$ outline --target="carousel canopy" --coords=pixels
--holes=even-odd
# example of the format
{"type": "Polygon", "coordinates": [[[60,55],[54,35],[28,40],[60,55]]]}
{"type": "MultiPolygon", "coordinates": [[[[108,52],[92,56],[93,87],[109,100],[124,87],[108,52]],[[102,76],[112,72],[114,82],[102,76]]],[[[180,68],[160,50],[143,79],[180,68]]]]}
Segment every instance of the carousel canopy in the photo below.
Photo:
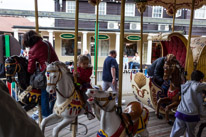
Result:
{"type": "Polygon", "coordinates": [[[193,62],[198,63],[198,62],[203,51],[206,46],[206,37],[196,37],[198,38],[193,38],[192,37],[190,46],[192,51],[193,57],[193,62]]]}
{"type": "MultiPolygon", "coordinates": [[[[170,15],[173,15],[174,11],[174,10],[183,9],[183,8],[187,9],[191,9],[192,7],[192,0],[176,0],[176,4],[175,5],[175,0],[147,0],[147,5],[154,6],[162,6],[167,9],[167,13],[170,15]]],[[[203,6],[204,5],[206,5],[206,0],[195,0],[195,3],[194,8],[197,9],[203,6]]],[[[140,1],[142,0],[138,0],[136,1],[140,1]]]]}

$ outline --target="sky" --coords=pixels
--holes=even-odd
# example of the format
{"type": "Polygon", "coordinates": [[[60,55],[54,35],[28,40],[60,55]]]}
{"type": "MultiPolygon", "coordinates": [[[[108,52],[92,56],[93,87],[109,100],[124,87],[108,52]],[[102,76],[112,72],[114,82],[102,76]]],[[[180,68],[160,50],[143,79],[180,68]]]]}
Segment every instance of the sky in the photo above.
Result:
{"type": "MultiPolygon", "coordinates": [[[[7,9],[24,10],[30,10],[34,11],[35,9],[34,0],[0,0],[0,9],[7,9]]],[[[50,12],[54,11],[54,0],[38,0],[38,11],[50,11],[50,12]]],[[[39,18],[39,24],[40,26],[49,27],[53,27],[54,25],[54,19],[43,18],[39,18]]],[[[26,19],[28,19],[32,22],[36,21],[34,17],[29,17],[26,19]]]]}
{"type": "MultiPolygon", "coordinates": [[[[34,10],[34,0],[0,0],[0,9],[17,9],[21,10],[19,9],[24,10],[34,10]]],[[[38,10],[41,11],[54,11],[54,0],[38,0],[38,10]]]]}

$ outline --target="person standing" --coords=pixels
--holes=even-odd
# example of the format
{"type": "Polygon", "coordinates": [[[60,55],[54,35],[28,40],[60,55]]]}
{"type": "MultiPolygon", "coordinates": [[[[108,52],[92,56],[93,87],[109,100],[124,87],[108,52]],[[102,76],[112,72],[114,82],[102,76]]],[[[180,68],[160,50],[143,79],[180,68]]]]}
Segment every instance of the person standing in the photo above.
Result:
{"type": "Polygon", "coordinates": [[[185,84],[181,85],[181,100],[179,105],[178,106],[175,116],[176,118],[171,132],[170,137],[179,137],[185,134],[184,133],[186,130],[186,137],[195,137],[195,128],[197,124],[200,119],[201,114],[203,114],[203,104],[202,93],[201,93],[205,88],[206,90],[206,83],[202,83],[204,76],[204,74],[200,71],[196,70],[192,72],[191,76],[191,80],[187,81],[185,84]]]}
{"type": "Polygon", "coordinates": [[[123,72],[125,72],[125,66],[126,68],[126,72],[128,72],[128,58],[126,54],[125,53],[123,60],[123,72]]]}
{"type": "MultiPolygon", "coordinates": [[[[28,66],[27,71],[31,74],[33,74],[36,70],[36,63],[38,62],[40,66],[40,71],[44,71],[46,69],[46,65],[45,62],[47,62],[48,58],[48,46],[49,44],[50,52],[50,62],[59,61],[59,60],[54,50],[51,45],[48,41],[43,41],[42,37],[36,32],[32,30],[31,30],[24,34],[23,41],[23,45],[28,48],[30,48],[28,58],[28,66]]],[[[41,91],[41,100],[42,114],[45,118],[46,117],[52,113],[53,107],[55,101],[54,101],[49,104],[49,95],[46,90],[46,89],[42,90],[41,91]]]]}
{"type": "MultiPolygon", "coordinates": [[[[105,59],[103,67],[103,76],[102,74],[103,85],[102,87],[103,91],[109,90],[107,89],[111,87],[113,91],[117,93],[118,95],[118,86],[117,88],[118,80],[118,73],[119,71],[117,62],[115,58],[116,58],[117,54],[115,50],[111,50],[108,57],[105,59]]],[[[118,97],[117,95],[116,102],[118,101],[118,97]]]]}
{"type": "Polygon", "coordinates": [[[88,52],[88,50],[85,50],[85,54],[83,55],[86,55],[89,59],[89,65],[91,65],[91,56],[88,52]]]}

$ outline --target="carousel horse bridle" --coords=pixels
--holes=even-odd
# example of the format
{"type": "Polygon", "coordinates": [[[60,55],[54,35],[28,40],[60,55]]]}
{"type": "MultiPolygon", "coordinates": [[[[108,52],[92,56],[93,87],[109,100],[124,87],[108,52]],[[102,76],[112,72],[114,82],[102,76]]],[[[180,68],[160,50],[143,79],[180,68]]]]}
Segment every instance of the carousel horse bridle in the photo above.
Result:
{"type": "Polygon", "coordinates": [[[57,65],[58,69],[59,70],[47,70],[46,73],[48,80],[50,78],[49,74],[50,76],[50,73],[54,73],[58,72],[59,74],[58,73],[58,78],[56,82],[54,83],[47,83],[47,86],[55,86],[56,91],[64,98],[68,98],[68,99],[72,97],[75,91],[75,88],[73,88],[72,94],[68,97],[66,97],[59,91],[57,87],[57,83],[59,82],[62,77],[62,73],[59,67],[57,65]]]}
{"type": "Polygon", "coordinates": [[[15,62],[14,63],[8,62],[7,63],[8,60],[5,61],[5,65],[6,77],[11,77],[15,76],[15,74],[20,72],[21,71],[21,67],[17,60],[15,59],[14,58],[15,62]],[[10,69],[7,69],[11,66],[14,65],[15,65],[15,69],[13,73],[12,72],[10,69]]]}
{"type": "Polygon", "coordinates": [[[107,111],[105,109],[105,108],[109,103],[110,101],[116,99],[112,96],[112,92],[111,94],[110,92],[108,97],[103,97],[97,98],[99,97],[94,97],[94,100],[95,102],[100,108],[107,112],[111,112],[115,110],[116,108],[116,106],[114,106],[111,110],[107,111]],[[105,104],[101,106],[98,102],[99,101],[107,101],[104,103],[105,104]]]}

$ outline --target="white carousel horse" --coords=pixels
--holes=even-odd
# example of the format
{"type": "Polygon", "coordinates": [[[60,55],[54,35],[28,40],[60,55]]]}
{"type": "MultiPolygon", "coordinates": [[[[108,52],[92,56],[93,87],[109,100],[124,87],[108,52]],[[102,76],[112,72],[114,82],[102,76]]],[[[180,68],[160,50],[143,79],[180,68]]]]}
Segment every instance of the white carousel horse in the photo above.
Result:
{"type": "Polygon", "coordinates": [[[27,114],[15,100],[7,93],[8,89],[5,84],[1,81],[0,82],[0,125],[0,137],[44,137],[39,127],[35,122],[35,121],[30,118],[27,114]]]}
{"type": "Polygon", "coordinates": [[[57,61],[50,64],[47,64],[47,69],[46,73],[47,81],[47,89],[46,89],[49,94],[54,94],[52,93],[56,92],[57,96],[56,102],[54,107],[53,114],[52,114],[46,118],[41,122],[41,128],[43,133],[44,133],[45,127],[59,122],[59,123],[53,130],[53,134],[52,132],[53,137],[57,137],[59,132],[65,127],[73,122],[77,116],[85,113],[85,111],[83,107],[82,106],[82,102],[76,90],[75,91],[75,86],[73,81],[73,77],[72,75],[64,63],[57,61]]]}
{"type": "Polygon", "coordinates": [[[113,92],[101,91],[98,89],[88,89],[86,93],[90,98],[87,101],[91,104],[97,105],[100,109],[101,107],[100,129],[97,134],[97,137],[127,137],[134,136],[138,134],[139,134],[144,137],[146,137],[149,135],[147,130],[146,127],[148,121],[149,115],[149,111],[145,108],[143,107],[141,103],[137,102],[131,102],[124,111],[125,112],[120,115],[118,115],[116,111],[115,101],[116,93],[113,92]]]}

